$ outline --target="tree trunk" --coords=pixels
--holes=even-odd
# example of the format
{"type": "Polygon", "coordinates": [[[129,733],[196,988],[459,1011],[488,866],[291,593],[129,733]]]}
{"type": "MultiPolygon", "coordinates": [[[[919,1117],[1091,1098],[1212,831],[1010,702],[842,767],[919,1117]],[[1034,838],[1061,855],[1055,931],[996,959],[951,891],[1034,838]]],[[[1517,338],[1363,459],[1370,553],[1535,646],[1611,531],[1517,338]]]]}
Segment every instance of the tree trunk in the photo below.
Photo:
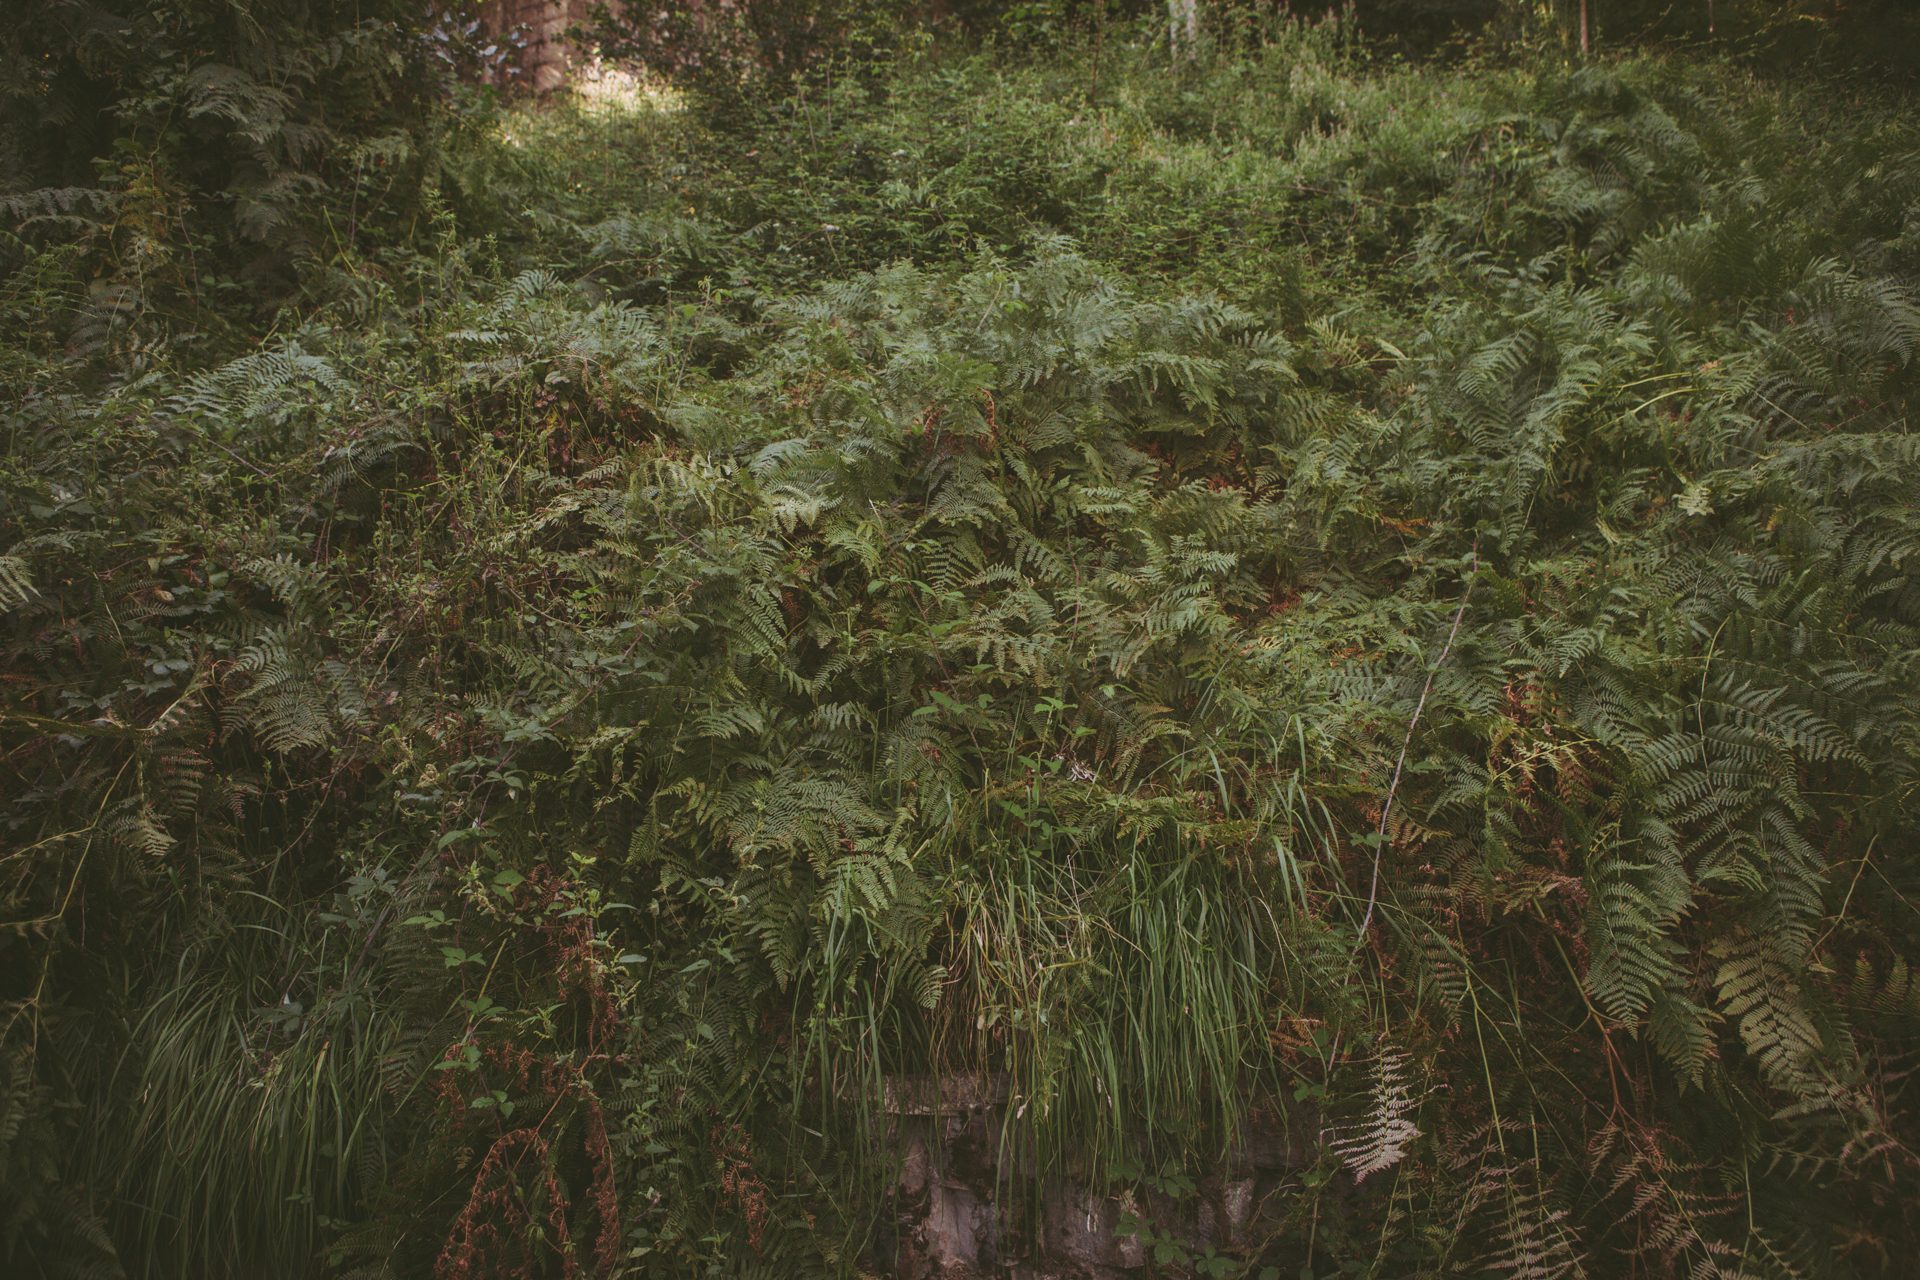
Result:
{"type": "MultiPolygon", "coordinates": [[[[500,36],[518,30],[525,42],[520,59],[520,85],[542,94],[566,85],[573,57],[564,35],[571,27],[590,19],[595,0],[489,0],[480,7],[479,16],[485,30],[491,35],[500,36]]],[[[609,5],[617,11],[618,3],[609,5]]]]}
{"type": "Polygon", "coordinates": [[[1191,64],[1197,60],[1199,35],[1198,0],[1168,0],[1170,46],[1173,60],[1177,64],[1191,64]]]}

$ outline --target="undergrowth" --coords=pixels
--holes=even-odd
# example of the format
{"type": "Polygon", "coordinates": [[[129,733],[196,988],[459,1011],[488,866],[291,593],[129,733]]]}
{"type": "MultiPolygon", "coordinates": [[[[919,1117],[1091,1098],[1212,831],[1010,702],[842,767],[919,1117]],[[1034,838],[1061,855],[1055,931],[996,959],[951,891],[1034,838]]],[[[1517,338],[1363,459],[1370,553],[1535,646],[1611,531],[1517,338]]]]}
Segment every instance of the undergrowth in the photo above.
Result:
{"type": "Polygon", "coordinates": [[[1254,1110],[1281,1108],[1316,1150],[1259,1236],[1228,1257],[1161,1257],[1211,1274],[1853,1276],[1898,1274],[1915,1234],[1913,822],[1920,604],[1914,344],[1920,340],[1920,133],[1908,115],[1706,64],[1631,58],[1577,67],[1544,53],[1418,69],[1369,61],[1332,24],[1253,26],[1190,69],[1119,30],[1037,59],[900,51],[743,105],[613,78],[539,110],[475,115],[439,164],[471,185],[420,188],[409,228],[306,258],[265,320],[172,292],[97,342],[83,307],[98,227],[10,224],[0,594],[7,615],[0,955],[0,1257],[48,1275],[847,1275],[870,1259],[891,1168],[876,1126],[893,1083],[943,1074],[1003,1079],[1012,1137],[1105,1195],[1201,1195],[1254,1110]]]}

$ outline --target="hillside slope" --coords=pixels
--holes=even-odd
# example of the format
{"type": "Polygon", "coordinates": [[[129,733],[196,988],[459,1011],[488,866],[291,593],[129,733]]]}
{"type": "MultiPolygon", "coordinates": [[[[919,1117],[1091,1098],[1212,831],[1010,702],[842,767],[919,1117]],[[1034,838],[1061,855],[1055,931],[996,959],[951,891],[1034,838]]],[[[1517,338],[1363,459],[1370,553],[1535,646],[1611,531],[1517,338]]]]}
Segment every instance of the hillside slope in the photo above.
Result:
{"type": "MultiPolygon", "coordinates": [[[[222,331],[233,359],[166,356],[159,310],[93,346],[23,341],[9,363],[0,595],[8,619],[0,1176],[8,1257],[53,1275],[796,1275],[908,1266],[912,1214],[887,1126],[909,1081],[967,1077],[993,1088],[1001,1262],[1072,1273],[1029,1228],[1055,1176],[1109,1209],[1143,1275],[1894,1275],[1916,1236],[1914,767],[1920,762],[1920,449],[1915,443],[1920,131],[1907,113],[1673,61],[1412,69],[1366,63],[1327,26],[1248,29],[1246,50],[1176,77],[1146,48],[1063,51],[1043,62],[915,57],[718,113],[618,80],[549,112],[473,117],[443,161],[470,186],[425,190],[413,234],[301,261],[299,307],[222,331]],[[1281,1122],[1296,1150],[1234,1207],[1248,1135],[1281,1122]]],[[[11,325],[73,305],[44,241],[6,280],[11,325]]]]}

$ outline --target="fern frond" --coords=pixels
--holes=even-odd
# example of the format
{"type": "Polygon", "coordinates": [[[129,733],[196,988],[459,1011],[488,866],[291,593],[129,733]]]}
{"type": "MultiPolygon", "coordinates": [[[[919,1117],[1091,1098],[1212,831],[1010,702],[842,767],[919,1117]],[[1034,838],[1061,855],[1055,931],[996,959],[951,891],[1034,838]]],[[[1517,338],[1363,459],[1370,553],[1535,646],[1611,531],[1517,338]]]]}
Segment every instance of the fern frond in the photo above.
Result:
{"type": "Polygon", "coordinates": [[[1422,1132],[1407,1116],[1419,1108],[1422,1099],[1412,1095],[1413,1081],[1407,1070],[1409,1055],[1402,1051],[1387,1048],[1377,1051],[1372,1068],[1372,1092],[1367,1114],[1354,1124],[1329,1131],[1325,1139],[1332,1150],[1338,1153],[1357,1183],[1398,1163],[1422,1132]]]}

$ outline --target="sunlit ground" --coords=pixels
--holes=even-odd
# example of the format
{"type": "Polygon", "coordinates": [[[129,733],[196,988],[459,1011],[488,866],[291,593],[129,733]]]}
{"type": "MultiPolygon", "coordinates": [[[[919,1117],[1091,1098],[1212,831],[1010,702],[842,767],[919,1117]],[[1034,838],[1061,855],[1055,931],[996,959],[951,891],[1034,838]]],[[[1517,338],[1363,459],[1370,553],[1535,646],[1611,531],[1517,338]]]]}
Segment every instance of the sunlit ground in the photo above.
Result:
{"type": "Polygon", "coordinates": [[[684,96],[680,91],[656,76],[595,63],[578,72],[573,88],[575,96],[587,107],[595,109],[666,112],[676,112],[684,109],[684,96]]]}
{"type": "Polygon", "coordinates": [[[503,131],[504,138],[518,146],[550,140],[554,116],[586,116],[608,121],[623,117],[657,117],[678,115],[686,109],[685,94],[663,79],[644,72],[593,63],[575,68],[569,87],[509,112],[503,131]]]}
{"type": "Polygon", "coordinates": [[[563,188],[584,195],[617,193],[621,204],[636,199],[635,181],[657,176],[686,145],[690,118],[686,94],[661,78],[639,71],[591,63],[575,67],[568,88],[509,109],[501,121],[499,138],[526,161],[546,171],[563,188]]]}

